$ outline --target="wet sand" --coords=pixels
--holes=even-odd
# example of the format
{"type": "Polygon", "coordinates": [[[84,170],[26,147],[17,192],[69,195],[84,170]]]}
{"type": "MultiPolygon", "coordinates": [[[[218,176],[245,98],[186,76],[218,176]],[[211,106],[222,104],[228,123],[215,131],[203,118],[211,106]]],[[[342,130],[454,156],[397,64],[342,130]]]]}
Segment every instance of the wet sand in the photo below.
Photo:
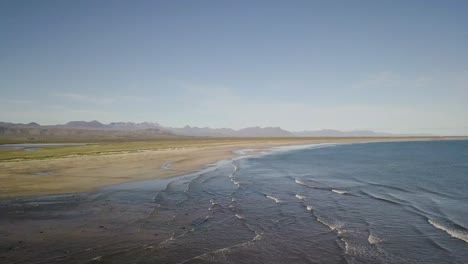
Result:
{"type": "Polygon", "coordinates": [[[442,138],[335,138],[322,139],[318,138],[300,139],[253,139],[237,140],[233,143],[225,142],[221,145],[208,146],[204,147],[199,145],[192,147],[177,148],[160,150],[145,150],[134,152],[121,152],[102,155],[66,156],[65,157],[27,160],[0,161],[0,199],[6,199],[18,197],[27,197],[36,195],[90,192],[104,186],[142,180],[168,178],[189,173],[198,170],[211,163],[236,156],[236,150],[247,149],[264,149],[279,146],[324,143],[343,143],[383,141],[438,140],[442,138]]]}

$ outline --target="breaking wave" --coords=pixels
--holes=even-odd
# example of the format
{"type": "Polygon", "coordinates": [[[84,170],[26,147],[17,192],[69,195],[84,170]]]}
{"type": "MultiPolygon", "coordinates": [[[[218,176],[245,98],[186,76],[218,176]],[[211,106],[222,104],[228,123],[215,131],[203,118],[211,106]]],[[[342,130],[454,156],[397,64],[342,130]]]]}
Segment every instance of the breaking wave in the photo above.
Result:
{"type": "Polygon", "coordinates": [[[281,203],[282,201],[278,198],[268,195],[266,195],[266,197],[273,200],[277,203],[281,203]]]}
{"type": "Polygon", "coordinates": [[[304,200],[306,197],[302,195],[297,194],[294,196],[300,200],[304,200]]]}
{"type": "Polygon", "coordinates": [[[343,190],[333,189],[330,190],[333,192],[339,194],[347,194],[347,192],[343,190]]]}
{"type": "Polygon", "coordinates": [[[453,228],[451,228],[441,223],[434,220],[428,219],[428,221],[432,226],[436,227],[436,228],[444,231],[452,237],[456,238],[465,242],[468,243],[468,232],[467,232],[463,230],[457,230],[453,228]]]}

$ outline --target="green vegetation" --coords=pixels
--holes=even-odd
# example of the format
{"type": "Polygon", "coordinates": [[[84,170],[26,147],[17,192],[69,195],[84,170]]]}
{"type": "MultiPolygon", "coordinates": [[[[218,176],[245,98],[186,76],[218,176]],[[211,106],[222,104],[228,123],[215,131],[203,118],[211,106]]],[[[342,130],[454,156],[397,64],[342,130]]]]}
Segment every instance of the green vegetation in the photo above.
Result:
{"type": "Polygon", "coordinates": [[[152,141],[124,142],[115,142],[93,143],[89,145],[81,146],[71,146],[49,147],[39,149],[31,151],[17,150],[0,150],[0,161],[11,160],[20,160],[39,159],[56,158],[68,156],[93,155],[98,155],[127,152],[135,152],[149,150],[160,150],[178,148],[200,147],[206,145],[218,145],[223,143],[219,141],[207,140],[154,140],[152,141]]]}
{"type": "MultiPolygon", "coordinates": [[[[266,143],[273,139],[231,139],[225,138],[200,139],[186,138],[184,139],[164,139],[140,141],[128,142],[109,142],[93,143],[89,145],[81,146],[71,146],[49,147],[39,149],[31,151],[17,150],[0,150],[0,161],[15,160],[23,160],[40,159],[57,158],[69,156],[96,155],[100,155],[120,153],[127,153],[144,151],[149,150],[162,150],[186,148],[196,148],[218,146],[231,144],[254,143],[266,143]]],[[[78,142],[75,140],[67,142],[78,142]]],[[[283,139],[276,139],[281,141],[283,139]]]]}

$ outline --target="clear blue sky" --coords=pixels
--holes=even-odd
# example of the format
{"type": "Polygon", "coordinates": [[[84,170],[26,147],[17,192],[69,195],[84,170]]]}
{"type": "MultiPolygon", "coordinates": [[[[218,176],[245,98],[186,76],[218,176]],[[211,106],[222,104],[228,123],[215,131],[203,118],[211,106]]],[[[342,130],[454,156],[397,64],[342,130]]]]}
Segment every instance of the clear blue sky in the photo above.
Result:
{"type": "Polygon", "coordinates": [[[48,1],[0,0],[0,120],[14,122],[64,123],[71,120],[130,121],[151,121],[170,126],[202,126],[239,128],[249,126],[279,126],[291,130],[331,128],[344,130],[363,129],[403,133],[468,134],[468,1],[203,1],[48,1]]]}

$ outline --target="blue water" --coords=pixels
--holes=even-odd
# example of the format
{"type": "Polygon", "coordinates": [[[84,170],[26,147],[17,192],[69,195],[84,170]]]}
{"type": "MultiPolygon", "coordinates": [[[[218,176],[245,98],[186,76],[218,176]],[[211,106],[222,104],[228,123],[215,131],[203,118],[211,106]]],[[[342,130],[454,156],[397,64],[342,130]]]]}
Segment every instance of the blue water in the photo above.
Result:
{"type": "MultiPolygon", "coordinates": [[[[6,254],[6,259],[17,259],[21,255],[22,263],[42,261],[46,255],[49,263],[82,263],[87,261],[106,263],[468,263],[468,141],[433,141],[423,142],[368,143],[330,146],[290,151],[228,161],[202,173],[163,181],[150,181],[110,187],[98,193],[75,195],[70,198],[61,196],[26,200],[2,206],[2,212],[7,212],[0,220],[15,222],[15,239],[27,241],[36,226],[53,226],[55,233],[30,249],[6,254]],[[21,217],[14,213],[22,209],[21,217]],[[30,219],[35,219],[32,228],[30,219]]],[[[9,230],[0,229],[0,234],[8,234],[9,230]]],[[[10,235],[3,238],[13,240],[10,235]]]]}
{"type": "MultiPolygon", "coordinates": [[[[253,159],[243,160],[241,164],[242,170],[237,177],[241,182],[245,181],[247,185],[256,184],[252,189],[277,198],[285,203],[280,210],[290,209],[299,203],[305,207],[309,206],[311,219],[322,223],[335,233],[345,258],[348,262],[367,263],[468,263],[468,141],[440,141],[433,142],[378,143],[349,145],[299,151],[253,159]],[[304,200],[295,201],[293,195],[296,195],[304,200]]],[[[301,215],[298,210],[294,210],[288,218],[295,218],[301,215]]]]}

